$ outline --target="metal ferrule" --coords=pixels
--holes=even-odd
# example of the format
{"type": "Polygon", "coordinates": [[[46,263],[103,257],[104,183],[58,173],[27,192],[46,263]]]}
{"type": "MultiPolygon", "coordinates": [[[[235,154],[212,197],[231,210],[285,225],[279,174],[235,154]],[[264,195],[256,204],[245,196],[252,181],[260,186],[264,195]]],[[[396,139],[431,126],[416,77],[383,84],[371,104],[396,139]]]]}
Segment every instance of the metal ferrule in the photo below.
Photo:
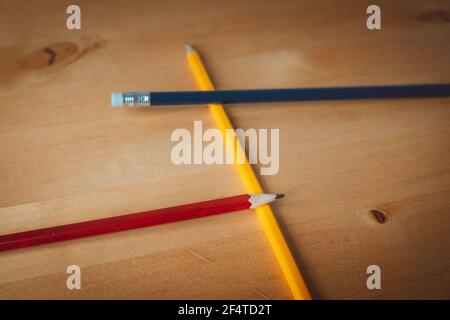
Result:
{"type": "Polygon", "coordinates": [[[123,105],[131,107],[140,106],[150,106],[151,104],[151,94],[148,92],[124,92],[122,93],[123,105]]]}

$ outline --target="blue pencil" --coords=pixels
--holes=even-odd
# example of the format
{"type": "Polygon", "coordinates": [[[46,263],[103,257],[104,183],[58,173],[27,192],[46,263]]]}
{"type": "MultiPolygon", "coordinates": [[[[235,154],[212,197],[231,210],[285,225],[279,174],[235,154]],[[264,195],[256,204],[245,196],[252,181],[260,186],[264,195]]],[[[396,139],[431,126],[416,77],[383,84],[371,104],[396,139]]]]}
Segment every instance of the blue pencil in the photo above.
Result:
{"type": "Polygon", "coordinates": [[[446,97],[450,96],[450,84],[416,84],[412,85],[363,86],[351,87],[330,87],[308,88],[274,89],[236,90],[194,91],[150,92],[114,92],[112,95],[112,107],[129,106],[151,106],[182,105],[231,104],[281,102],[335,100],[410,98],[419,98],[446,97]]]}

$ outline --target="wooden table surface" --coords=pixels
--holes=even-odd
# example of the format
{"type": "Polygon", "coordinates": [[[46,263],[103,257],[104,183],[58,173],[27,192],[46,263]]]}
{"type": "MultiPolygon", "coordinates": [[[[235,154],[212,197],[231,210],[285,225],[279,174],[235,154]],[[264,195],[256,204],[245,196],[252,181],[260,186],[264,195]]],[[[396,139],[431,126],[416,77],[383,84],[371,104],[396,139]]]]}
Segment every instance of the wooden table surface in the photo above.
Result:
{"type": "MultiPolygon", "coordinates": [[[[197,1],[76,1],[81,8],[81,30],[66,29],[68,1],[1,1],[0,13],[0,234],[56,225],[244,193],[244,189],[234,168],[228,165],[175,165],[170,160],[172,130],[179,128],[193,129],[193,120],[202,120],[205,128],[214,126],[208,110],[204,106],[139,110],[110,108],[111,91],[154,90],[197,90],[185,59],[184,42],[191,41],[200,51],[219,89],[450,82],[450,3],[446,1],[377,1],[382,11],[382,30],[370,31],[366,27],[368,1],[197,1]]],[[[407,298],[450,298],[450,99],[435,99],[297,103],[243,106],[231,105],[227,109],[237,128],[280,128],[280,169],[278,174],[261,178],[267,192],[284,192],[287,196],[273,207],[315,299],[407,298]],[[381,266],[382,290],[367,290],[367,267],[373,264],[381,266]],[[382,211],[386,221],[377,220],[372,211],[382,211]]],[[[263,231],[252,210],[232,214],[8,252],[0,253],[0,298],[185,298],[290,299],[291,295],[263,231]],[[66,289],[67,265],[80,265],[82,290],[66,289]]]]}

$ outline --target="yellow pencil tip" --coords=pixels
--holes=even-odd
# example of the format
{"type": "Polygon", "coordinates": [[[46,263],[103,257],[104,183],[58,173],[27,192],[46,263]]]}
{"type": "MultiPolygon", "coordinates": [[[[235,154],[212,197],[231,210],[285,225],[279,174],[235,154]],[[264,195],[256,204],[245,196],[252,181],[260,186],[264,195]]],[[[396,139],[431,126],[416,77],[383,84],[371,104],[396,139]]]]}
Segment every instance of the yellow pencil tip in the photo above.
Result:
{"type": "Polygon", "coordinates": [[[190,43],[186,43],[186,52],[189,53],[193,51],[195,51],[195,50],[191,44],[190,43]]]}

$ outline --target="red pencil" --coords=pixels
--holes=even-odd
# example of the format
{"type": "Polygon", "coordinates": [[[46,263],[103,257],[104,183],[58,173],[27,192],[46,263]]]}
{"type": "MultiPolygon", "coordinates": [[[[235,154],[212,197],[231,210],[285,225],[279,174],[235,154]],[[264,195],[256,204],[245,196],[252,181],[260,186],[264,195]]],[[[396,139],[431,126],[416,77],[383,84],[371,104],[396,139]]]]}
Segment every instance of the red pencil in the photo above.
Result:
{"type": "Polygon", "coordinates": [[[226,213],[236,211],[257,207],[283,197],[281,194],[244,194],[242,195],[188,204],[166,208],[147,211],[71,224],[4,235],[0,236],[0,252],[50,243],[110,233],[157,225],[191,219],[226,213]]]}

